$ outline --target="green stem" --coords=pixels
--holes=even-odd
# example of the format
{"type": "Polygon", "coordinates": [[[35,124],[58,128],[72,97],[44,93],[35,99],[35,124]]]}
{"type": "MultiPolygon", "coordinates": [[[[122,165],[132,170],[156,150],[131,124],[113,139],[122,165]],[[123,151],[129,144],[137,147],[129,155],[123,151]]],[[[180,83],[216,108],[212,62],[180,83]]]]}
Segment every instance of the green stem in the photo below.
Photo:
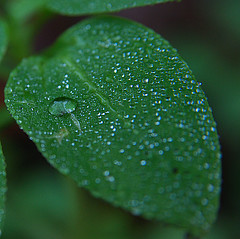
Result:
{"type": "Polygon", "coordinates": [[[14,123],[14,120],[10,114],[5,106],[1,108],[0,111],[0,130],[4,129],[6,127],[10,124],[14,123]]]}
{"type": "Polygon", "coordinates": [[[30,21],[30,17],[29,17],[18,22],[10,17],[7,18],[10,30],[12,31],[9,31],[10,37],[9,36],[10,41],[9,43],[8,52],[12,59],[16,64],[17,65],[24,58],[30,56],[34,54],[33,44],[34,42],[34,38],[44,24],[55,15],[49,11],[40,9],[38,9],[32,13],[32,16],[36,16],[35,17],[34,21],[30,21]]]}

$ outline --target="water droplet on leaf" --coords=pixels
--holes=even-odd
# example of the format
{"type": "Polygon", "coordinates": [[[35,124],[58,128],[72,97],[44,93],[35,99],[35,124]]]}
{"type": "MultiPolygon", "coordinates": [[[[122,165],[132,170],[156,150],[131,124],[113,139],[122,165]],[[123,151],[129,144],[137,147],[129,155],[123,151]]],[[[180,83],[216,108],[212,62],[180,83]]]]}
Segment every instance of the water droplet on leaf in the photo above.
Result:
{"type": "Polygon", "coordinates": [[[68,98],[64,97],[60,97],[60,98],[55,99],[51,104],[49,108],[49,112],[53,115],[58,116],[63,116],[64,114],[68,114],[73,112],[74,111],[75,111],[77,104],[73,99],[68,98]]]}

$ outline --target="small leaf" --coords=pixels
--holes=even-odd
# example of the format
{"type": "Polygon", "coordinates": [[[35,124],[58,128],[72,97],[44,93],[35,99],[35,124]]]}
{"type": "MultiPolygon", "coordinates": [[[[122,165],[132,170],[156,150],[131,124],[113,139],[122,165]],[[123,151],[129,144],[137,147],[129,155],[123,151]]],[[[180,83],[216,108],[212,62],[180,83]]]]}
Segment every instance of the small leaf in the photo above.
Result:
{"type": "Polygon", "coordinates": [[[4,21],[0,19],[0,61],[2,60],[3,56],[4,55],[7,48],[7,30],[6,25],[4,21]]]}
{"type": "Polygon", "coordinates": [[[134,22],[114,17],[97,17],[80,23],[68,30],[44,56],[30,58],[23,61],[11,75],[5,90],[6,105],[18,123],[36,144],[38,148],[53,166],[74,179],[78,184],[90,190],[94,195],[126,209],[137,215],[156,219],[185,228],[194,233],[206,231],[215,219],[218,206],[220,187],[220,150],[216,128],[212,113],[203,92],[186,64],[168,42],[151,30],[134,22]]]}
{"type": "Polygon", "coordinates": [[[66,15],[79,15],[97,13],[118,11],[123,9],[142,6],[150,5],[158,3],[162,3],[167,2],[174,1],[176,0],[123,0],[119,1],[113,0],[95,0],[91,1],[87,0],[50,0],[47,4],[48,7],[52,10],[58,13],[66,15]]]}
{"type": "Polygon", "coordinates": [[[1,236],[1,231],[3,223],[4,217],[5,202],[6,184],[6,179],[5,164],[4,157],[2,152],[1,143],[0,146],[0,234],[1,236]]]}

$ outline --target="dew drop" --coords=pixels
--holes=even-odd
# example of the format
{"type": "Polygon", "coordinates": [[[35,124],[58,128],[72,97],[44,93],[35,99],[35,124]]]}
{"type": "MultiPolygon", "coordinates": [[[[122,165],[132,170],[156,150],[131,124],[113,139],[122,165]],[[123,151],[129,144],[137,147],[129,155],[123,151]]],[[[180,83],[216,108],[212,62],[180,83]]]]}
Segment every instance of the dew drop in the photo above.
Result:
{"type": "Polygon", "coordinates": [[[49,112],[53,115],[58,116],[63,116],[64,114],[73,113],[71,112],[75,111],[77,103],[72,99],[64,97],[59,97],[61,98],[57,98],[50,104],[49,108],[49,112]]]}
{"type": "Polygon", "coordinates": [[[207,188],[209,192],[213,192],[214,190],[214,186],[211,184],[209,184],[207,188]]]}
{"type": "Polygon", "coordinates": [[[144,166],[148,163],[144,160],[141,160],[140,164],[143,166],[144,166]]]}
{"type": "Polygon", "coordinates": [[[208,204],[208,199],[204,198],[201,200],[202,205],[205,206],[208,204]]]}

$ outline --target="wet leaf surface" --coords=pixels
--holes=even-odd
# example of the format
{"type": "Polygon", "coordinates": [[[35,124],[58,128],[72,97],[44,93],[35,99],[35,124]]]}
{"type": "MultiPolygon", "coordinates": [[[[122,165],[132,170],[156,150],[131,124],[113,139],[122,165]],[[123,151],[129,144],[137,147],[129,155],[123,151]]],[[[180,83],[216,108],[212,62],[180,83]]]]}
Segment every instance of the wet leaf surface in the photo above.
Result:
{"type": "Polygon", "coordinates": [[[175,0],[120,0],[122,1],[112,0],[108,1],[104,0],[96,0],[92,1],[86,0],[67,0],[69,1],[63,0],[50,0],[47,4],[48,7],[52,10],[61,14],[70,15],[79,15],[93,13],[112,12],[117,11],[128,8],[143,6],[159,3],[169,2],[175,0]]]}
{"type": "Polygon", "coordinates": [[[204,94],[187,65],[167,41],[151,30],[131,21],[112,17],[97,17],[79,23],[63,34],[51,49],[41,56],[25,59],[12,73],[5,89],[6,104],[12,115],[23,130],[27,133],[50,163],[61,172],[73,178],[79,185],[88,189],[95,195],[145,218],[156,219],[178,226],[197,234],[207,230],[215,219],[218,206],[221,176],[219,143],[213,116],[204,94]]]}

